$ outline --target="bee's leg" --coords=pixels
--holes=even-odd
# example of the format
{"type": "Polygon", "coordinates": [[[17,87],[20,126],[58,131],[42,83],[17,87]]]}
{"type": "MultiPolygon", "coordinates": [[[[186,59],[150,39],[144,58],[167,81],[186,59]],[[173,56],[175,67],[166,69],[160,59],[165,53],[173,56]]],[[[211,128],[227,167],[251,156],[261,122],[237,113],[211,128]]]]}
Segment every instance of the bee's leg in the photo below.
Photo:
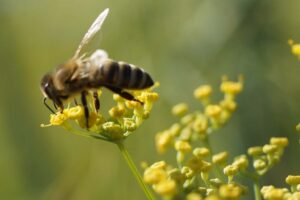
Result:
{"type": "Polygon", "coordinates": [[[96,91],[93,92],[94,103],[95,109],[97,113],[98,113],[98,112],[100,108],[100,101],[98,97],[98,92],[96,91]]]}
{"type": "MultiPolygon", "coordinates": [[[[44,105],[54,114],[55,114],[54,110],[48,105],[46,101],[47,101],[47,99],[45,96],[43,103],[44,101],[44,105]]],[[[52,103],[55,105],[54,102],[52,103]]],[[[57,107],[55,107],[55,108],[56,108],[57,107]]]]}
{"type": "Polygon", "coordinates": [[[88,92],[84,91],[82,92],[81,93],[81,98],[82,104],[84,108],[84,112],[86,121],[86,125],[87,129],[89,128],[89,124],[88,122],[89,116],[89,112],[88,108],[87,101],[86,97],[87,93],[88,92]]]}
{"type": "Polygon", "coordinates": [[[135,101],[141,103],[143,105],[144,103],[139,100],[134,98],[134,96],[127,92],[122,90],[122,89],[116,87],[108,86],[104,86],[113,92],[116,93],[122,97],[126,99],[131,101],[135,101]]]}

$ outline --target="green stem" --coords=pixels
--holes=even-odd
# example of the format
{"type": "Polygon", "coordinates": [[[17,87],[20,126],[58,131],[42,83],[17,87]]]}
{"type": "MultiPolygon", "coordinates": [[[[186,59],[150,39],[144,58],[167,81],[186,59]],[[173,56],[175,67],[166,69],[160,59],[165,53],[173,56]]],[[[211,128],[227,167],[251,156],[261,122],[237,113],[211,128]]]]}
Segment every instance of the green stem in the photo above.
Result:
{"type": "Polygon", "coordinates": [[[259,181],[257,180],[255,180],[253,186],[254,188],[255,200],[261,200],[260,187],[259,181]]]}
{"type": "Polygon", "coordinates": [[[124,145],[123,141],[118,141],[114,143],[117,144],[122,154],[122,155],[127,163],[129,167],[135,178],[144,192],[147,197],[148,200],[155,200],[154,196],[153,195],[149,189],[145,184],[136,166],[133,161],[124,145]]]}
{"type": "Polygon", "coordinates": [[[260,192],[260,187],[259,180],[260,176],[258,174],[249,172],[248,171],[244,171],[240,174],[243,176],[247,178],[248,178],[253,181],[253,186],[255,198],[255,200],[262,200],[260,192]]]}

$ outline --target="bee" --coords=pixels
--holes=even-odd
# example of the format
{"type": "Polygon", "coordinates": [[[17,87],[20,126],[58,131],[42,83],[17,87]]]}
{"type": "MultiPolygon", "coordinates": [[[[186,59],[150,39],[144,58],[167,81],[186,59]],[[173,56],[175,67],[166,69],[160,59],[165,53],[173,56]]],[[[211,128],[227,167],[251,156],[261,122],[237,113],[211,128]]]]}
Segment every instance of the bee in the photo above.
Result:
{"type": "Polygon", "coordinates": [[[135,101],[144,104],[125,90],[136,90],[145,89],[151,87],[154,83],[150,75],[141,68],[125,62],[116,61],[109,58],[107,52],[101,49],[96,50],[87,58],[85,54],[81,55],[82,48],[87,45],[100,29],[109,12],[109,9],[105,9],[95,20],[87,31],[75,52],[74,56],[63,64],[60,65],[53,71],[44,75],[41,81],[41,90],[44,96],[44,104],[51,112],[55,114],[54,110],[46,103],[47,99],[52,100],[54,107],[62,112],[64,108],[64,102],[74,99],[74,100],[77,105],[76,96],[80,95],[82,104],[84,108],[86,123],[86,127],[89,128],[88,120],[89,116],[89,111],[87,103],[87,96],[90,92],[93,94],[94,106],[97,112],[100,110],[100,103],[97,91],[100,87],[104,87],[128,100],[135,101]]]}

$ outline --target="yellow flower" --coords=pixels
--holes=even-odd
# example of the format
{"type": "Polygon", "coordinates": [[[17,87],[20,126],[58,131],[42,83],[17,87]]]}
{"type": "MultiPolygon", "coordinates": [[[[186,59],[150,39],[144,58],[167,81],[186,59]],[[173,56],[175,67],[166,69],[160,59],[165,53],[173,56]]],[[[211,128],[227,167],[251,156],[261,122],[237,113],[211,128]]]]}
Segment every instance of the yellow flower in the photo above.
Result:
{"type": "Polygon", "coordinates": [[[163,180],[165,180],[167,177],[167,173],[162,169],[154,169],[150,167],[151,168],[147,168],[144,172],[144,181],[148,184],[156,184],[163,180]]]}
{"type": "Polygon", "coordinates": [[[150,168],[155,169],[166,169],[167,165],[165,161],[158,161],[160,162],[156,162],[150,166],[150,168]]]}
{"type": "Polygon", "coordinates": [[[269,200],[283,200],[283,198],[285,191],[283,189],[279,189],[275,188],[272,186],[265,186],[261,189],[261,193],[263,194],[264,199],[269,200]]]}
{"type": "Polygon", "coordinates": [[[202,200],[202,199],[201,195],[195,192],[191,192],[193,193],[189,193],[186,198],[186,200],[202,200]]]}
{"type": "Polygon", "coordinates": [[[173,142],[173,135],[168,131],[163,131],[165,132],[160,132],[156,134],[155,138],[156,148],[159,153],[164,153],[167,149],[173,142]]]}
{"type": "Polygon", "coordinates": [[[220,106],[218,105],[208,105],[205,109],[205,114],[210,117],[217,118],[220,116],[222,110],[220,106]]]}
{"type": "Polygon", "coordinates": [[[213,163],[215,164],[222,165],[226,163],[228,158],[228,152],[224,151],[225,152],[221,152],[217,154],[213,155],[212,160],[213,163]]]}
{"type": "Polygon", "coordinates": [[[185,103],[181,103],[176,105],[172,108],[172,111],[173,115],[181,117],[185,115],[187,113],[188,109],[188,105],[185,103]]]}
{"type": "Polygon", "coordinates": [[[194,171],[190,168],[186,166],[184,166],[183,168],[182,166],[181,173],[185,175],[186,178],[192,178],[193,174],[194,176],[194,171]]]}
{"type": "Polygon", "coordinates": [[[102,125],[104,131],[106,131],[106,135],[108,136],[113,140],[117,140],[123,138],[123,134],[124,132],[120,125],[113,122],[107,122],[102,125]]]}
{"type": "Polygon", "coordinates": [[[114,106],[116,107],[112,107],[109,111],[109,115],[114,118],[118,118],[122,117],[125,112],[125,108],[124,107],[114,106]]]}
{"type": "Polygon", "coordinates": [[[224,174],[227,176],[232,176],[236,175],[239,171],[239,170],[238,166],[234,165],[230,165],[226,166],[223,170],[224,174]]]}
{"type": "Polygon", "coordinates": [[[225,99],[221,101],[220,104],[222,108],[231,112],[235,111],[237,107],[237,103],[229,99],[229,100],[227,99],[225,99]]]}
{"type": "Polygon", "coordinates": [[[242,189],[238,186],[233,184],[228,184],[226,185],[222,185],[219,190],[219,194],[222,199],[232,200],[239,199],[239,197],[240,197],[242,193],[242,189]]]}
{"type": "Polygon", "coordinates": [[[269,154],[273,153],[277,150],[277,146],[275,145],[274,145],[267,144],[263,146],[263,151],[264,153],[269,154]]]}
{"type": "Polygon", "coordinates": [[[51,114],[50,117],[50,124],[53,125],[62,125],[68,118],[68,116],[64,113],[57,112],[59,113],[55,114],[51,114]]]}
{"type": "Polygon", "coordinates": [[[266,168],[267,166],[267,164],[264,160],[260,159],[256,159],[255,161],[254,159],[253,166],[256,170],[262,170],[266,168]]]}
{"type": "Polygon", "coordinates": [[[242,156],[237,157],[233,163],[233,165],[239,166],[238,167],[239,169],[244,170],[248,167],[249,163],[249,162],[246,156],[244,155],[240,155],[242,156]]]}
{"type": "Polygon", "coordinates": [[[293,40],[288,40],[289,45],[291,46],[291,50],[292,54],[297,55],[295,56],[300,56],[300,44],[295,44],[293,40]]]}
{"type": "Polygon", "coordinates": [[[77,106],[73,107],[69,109],[65,109],[64,112],[68,117],[68,118],[73,120],[78,119],[82,117],[83,117],[84,113],[84,110],[82,106],[77,106]]]}
{"type": "Polygon", "coordinates": [[[270,140],[270,144],[275,145],[279,147],[283,147],[283,148],[287,146],[288,144],[288,139],[284,137],[272,137],[270,140]]]}
{"type": "Polygon", "coordinates": [[[132,131],[136,130],[137,126],[134,120],[130,118],[124,118],[124,128],[128,131],[132,132],[132,131]]]}
{"type": "Polygon", "coordinates": [[[176,194],[177,192],[177,186],[176,181],[168,179],[170,180],[165,180],[161,181],[157,184],[153,186],[154,189],[156,193],[157,193],[163,196],[171,196],[176,194]]]}
{"type": "Polygon", "coordinates": [[[300,175],[296,176],[290,175],[285,179],[287,180],[285,180],[287,184],[292,185],[296,185],[300,184],[300,175]]]}
{"type": "Polygon", "coordinates": [[[193,155],[200,159],[208,156],[209,154],[210,156],[210,150],[204,147],[200,148],[195,148],[193,151],[193,155]]]}
{"type": "Polygon", "coordinates": [[[206,99],[211,96],[212,92],[212,87],[209,85],[201,85],[203,86],[199,86],[194,92],[195,99],[196,98],[200,100],[206,99]]]}
{"type": "Polygon", "coordinates": [[[179,152],[185,153],[190,152],[192,149],[191,145],[188,143],[190,142],[179,140],[175,142],[175,147],[176,151],[181,151],[179,152]]]}
{"type": "Polygon", "coordinates": [[[248,148],[248,149],[247,153],[251,156],[258,156],[262,154],[263,154],[263,148],[259,146],[255,146],[257,147],[252,147],[248,148]]]}
{"type": "Polygon", "coordinates": [[[206,116],[202,115],[197,115],[196,118],[193,123],[193,130],[200,134],[204,134],[207,131],[208,127],[208,121],[206,116]]]}
{"type": "Polygon", "coordinates": [[[222,83],[220,87],[220,90],[226,94],[236,95],[237,94],[241,92],[243,88],[243,78],[241,77],[239,77],[239,81],[237,82],[230,81],[226,80],[229,78],[225,77],[224,76],[222,83]]]}

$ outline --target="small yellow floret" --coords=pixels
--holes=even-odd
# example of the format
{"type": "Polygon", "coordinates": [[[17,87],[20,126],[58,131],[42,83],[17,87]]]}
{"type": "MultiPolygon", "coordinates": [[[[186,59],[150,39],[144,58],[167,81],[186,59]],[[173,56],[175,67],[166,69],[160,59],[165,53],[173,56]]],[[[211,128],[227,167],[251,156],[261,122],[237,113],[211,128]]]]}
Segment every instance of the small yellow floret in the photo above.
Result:
{"type": "Polygon", "coordinates": [[[190,152],[192,149],[191,145],[188,143],[190,142],[179,140],[175,142],[175,149],[178,151],[185,153],[190,152]]]}
{"type": "Polygon", "coordinates": [[[180,103],[176,105],[172,108],[172,111],[173,115],[181,117],[185,115],[187,113],[188,109],[188,105],[185,103],[180,103]]]}
{"type": "Polygon", "coordinates": [[[165,180],[160,182],[154,186],[154,188],[155,192],[161,195],[166,196],[171,196],[176,194],[177,192],[177,185],[175,181],[170,179],[169,180],[165,180]]]}
{"type": "Polygon", "coordinates": [[[201,85],[203,86],[199,86],[196,90],[195,88],[194,94],[195,98],[200,99],[198,100],[202,100],[208,98],[212,93],[212,87],[209,85],[201,85]]]}
{"type": "Polygon", "coordinates": [[[186,166],[184,166],[183,168],[182,166],[181,173],[185,175],[186,178],[190,178],[194,175],[194,171],[190,168],[186,166]]]}
{"type": "Polygon", "coordinates": [[[238,186],[233,184],[229,184],[225,185],[222,185],[219,190],[219,194],[222,199],[228,199],[232,200],[239,199],[239,197],[240,197],[242,193],[242,189],[238,186]]]}
{"type": "Polygon", "coordinates": [[[218,105],[208,105],[205,109],[205,114],[210,117],[216,118],[220,116],[222,110],[220,106],[218,105]]]}
{"type": "Polygon", "coordinates": [[[275,152],[276,151],[278,147],[275,145],[269,144],[267,144],[263,146],[263,152],[267,154],[270,154],[275,152]]]}
{"type": "Polygon", "coordinates": [[[132,131],[136,130],[137,126],[134,120],[130,118],[124,118],[124,128],[128,131],[132,132],[132,131]]]}
{"type": "Polygon", "coordinates": [[[123,136],[124,131],[122,129],[120,125],[113,122],[107,122],[102,125],[103,129],[107,132],[107,135],[113,139],[121,139],[123,136]]]}
{"type": "Polygon", "coordinates": [[[165,180],[167,178],[167,174],[164,170],[160,169],[147,168],[144,173],[144,181],[148,184],[156,184],[163,180],[165,180]]]}
{"type": "Polygon", "coordinates": [[[186,200],[202,200],[202,199],[201,195],[195,192],[191,192],[193,193],[189,193],[186,198],[186,200]]]}
{"type": "Polygon", "coordinates": [[[254,146],[256,147],[252,147],[248,148],[248,152],[247,150],[248,155],[253,156],[258,156],[262,154],[263,154],[263,148],[260,146],[254,146]]]}
{"type": "Polygon", "coordinates": [[[247,155],[242,155],[238,157],[237,157],[233,163],[233,165],[237,165],[239,169],[242,169],[243,170],[247,168],[249,164],[249,162],[246,156],[247,155]]]}
{"type": "Polygon", "coordinates": [[[286,180],[285,180],[287,184],[292,185],[296,185],[300,184],[300,175],[296,176],[290,175],[287,177],[286,176],[286,180]]]}
{"type": "Polygon", "coordinates": [[[232,176],[236,175],[239,171],[239,170],[238,166],[234,165],[229,165],[227,166],[223,169],[223,173],[227,176],[232,176]]]}
{"type": "Polygon", "coordinates": [[[256,159],[255,161],[254,159],[253,166],[256,170],[261,170],[266,168],[267,167],[267,163],[263,160],[259,159],[256,159]]]}
{"type": "Polygon", "coordinates": [[[291,44],[291,48],[292,54],[293,54],[297,56],[300,56],[300,44],[293,44],[292,46],[291,44]]]}
{"type": "Polygon", "coordinates": [[[243,86],[242,81],[236,82],[230,81],[226,80],[228,81],[224,81],[221,83],[220,90],[226,94],[230,94],[235,95],[241,92],[243,88],[243,86]]]}
{"type": "Polygon", "coordinates": [[[285,194],[284,190],[275,188],[272,186],[270,187],[269,185],[269,188],[267,188],[263,187],[261,191],[263,194],[264,199],[269,200],[283,200],[284,192],[285,194]]]}
{"type": "Polygon", "coordinates": [[[210,150],[207,148],[204,147],[200,148],[195,148],[193,151],[193,155],[200,159],[208,156],[209,154],[210,156],[210,150]]]}
{"type": "Polygon", "coordinates": [[[221,152],[217,154],[213,155],[212,160],[212,161],[214,164],[218,164],[221,165],[226,163],[228,158],[228,152],[224,151],[225,152],[221,152]]]}
{"type": "Polygon", "coordinates": [[[55,114],[51,114],[50,117],[50,124],[53,125],[60,125],[64,123],[68,118],[66,114],[62,113],[58,112],[60,113],[55,114]]]}
{"type": "Polygon", "coordinates": [[[270,140],[270,144],[275,145],[281,147],[286,147],[288,144],[289,143],[288,138],[282,137],[272,137],[270,140]]]}
{"type": "Polygon", "coordinates": [[[84,114],[84,110],[82,106],[77,106],[73,107],[69,109],[65,109],[64,112],[68,117],[68,118],[73,120],[81,118],[84,114]]]}
{"type": "Polygon", "coordinates": [[[150,166],[150,168],[155,169],[166,169],[167,165],[165,161],[158,161],[160,162],[156,162],[150,166]]]}
{"type": "Polygon", "coordinates": [[[111,108],[109,111],[109,115],[114,118],[118,118],[122,117],[125,112],[125,109],[123,107],[119,107],[118,106],[111,108]]]}
{"type": "Polygon", "coordinates": [[[160,132],[156,134],[155,139],[156,148],[159,153],[164,153],[167,149],[173,142],[173,138],[174,138],[172,134],[168,131],[163,131],[165,132],[160,132]]]}

